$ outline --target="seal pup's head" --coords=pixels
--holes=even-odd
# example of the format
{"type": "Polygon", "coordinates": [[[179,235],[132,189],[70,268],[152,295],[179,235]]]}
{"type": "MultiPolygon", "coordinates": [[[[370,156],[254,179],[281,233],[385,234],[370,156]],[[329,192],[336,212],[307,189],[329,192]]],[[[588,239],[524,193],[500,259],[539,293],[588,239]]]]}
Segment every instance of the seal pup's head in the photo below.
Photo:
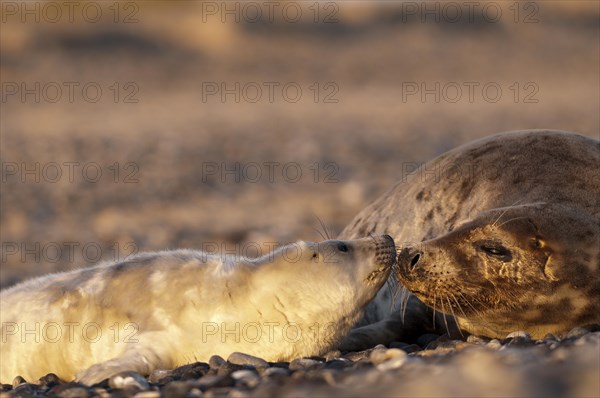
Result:
{"type": "Polygon", "coordinates": [[[511,331],[526,330],[534,337],[542,338],[546,333],[559,333],[575,326],[600,322],[600,250],[598,243],[600,236],[600,223],[588,214],[582,214],[581,209],[572,209],[565,205],[551,205],[538,203],[490,210],[444,235],[413,246],[403,247],[398,257],[398,277],[401,283],[426,304],[441,312],[454,315],[462,328],[472,333],[504,338],[511,331]]]}
{"type": "Polygon", "coordinates": [[[258,267],[251,273],[252,299],[259,307],[265,319],[279,322],[281,317],[285,323],[298,325],[304,332],[305,339],[296,346],[290,355],[301,355],[305,352],[326,352],[339,342],[356,322],[367,304],[373,298],[389,277],[391,269],[396,259],[396,249],[393,239],[386,235],[353,240],[330,240],[317,243],[300,241],[280,248],[270,254],[256,260],[258,267]]]}

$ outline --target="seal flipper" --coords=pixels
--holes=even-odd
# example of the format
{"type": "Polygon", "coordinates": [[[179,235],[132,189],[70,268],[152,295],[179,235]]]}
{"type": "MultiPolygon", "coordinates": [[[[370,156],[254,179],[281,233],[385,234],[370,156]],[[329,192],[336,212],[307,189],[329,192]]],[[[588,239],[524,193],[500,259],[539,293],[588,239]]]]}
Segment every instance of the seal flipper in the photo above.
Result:
{"type": "Polygon", "coordinates": [[[152,347],[143,347],[137,346],[134,348],[128,349],[120,356],[94,365],[78,373],[75,379],[79,382],[90,386],[101,382],[119,373],[126,371],[133,371],[145,376],[149,375],[154,369],[165,367],[170,367],[169,364],[165,364],[163,359],[159,353],[152,347]]]}

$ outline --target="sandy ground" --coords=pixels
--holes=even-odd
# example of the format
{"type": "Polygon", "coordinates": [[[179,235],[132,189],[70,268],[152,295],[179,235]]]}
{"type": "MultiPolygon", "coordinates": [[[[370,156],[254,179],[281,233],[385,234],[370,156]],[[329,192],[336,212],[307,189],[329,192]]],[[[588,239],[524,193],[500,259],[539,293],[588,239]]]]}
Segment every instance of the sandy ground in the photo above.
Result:
{"type": "Polygon", "coordinates": [[[397,181],[404,171],[466,141],[502,131],[532,128],[550,128],[574,131],[600,139],[599,6],[594,1],[479,2],[472,12],[461,3],[377,2],[277,2],[271,16],[264,3],[258,2],[258,11],[236,2],[165,1],[117,3],[87,1],[77,3],[71,15],[56,2],[35,2],[28,14],[20,2],[2,2],[0,69],[2,88],[0,119],[2,176],[0,226],[2,249],[0,284],[3,288],[27,277],[89,265],[140,251],[170,248],[209,248],[250,255],[274,242],[320,239],[318,216],[335,236],[363,207],[397,181]]]}

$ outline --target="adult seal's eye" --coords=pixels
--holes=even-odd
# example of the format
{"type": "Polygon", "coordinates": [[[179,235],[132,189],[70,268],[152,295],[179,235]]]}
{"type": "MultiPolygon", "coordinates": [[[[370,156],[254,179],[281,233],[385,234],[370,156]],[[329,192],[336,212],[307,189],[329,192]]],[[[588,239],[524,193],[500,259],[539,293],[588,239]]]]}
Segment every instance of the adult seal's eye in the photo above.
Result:
{"type": "Polygon", "coordinates": [[[505,258],[510,257],[510,251],[504,247],[500,245],[495,245],[483,244],[482,246],[481,244],[481,249],[487,254],[491,256],[505,258]]]}
{"type": "Polygon", "coordinates": [[[339,243],[338,243],[337,247],[340,252],[348,252],[348,248],[346,244],[341,242],[339,243]]]}

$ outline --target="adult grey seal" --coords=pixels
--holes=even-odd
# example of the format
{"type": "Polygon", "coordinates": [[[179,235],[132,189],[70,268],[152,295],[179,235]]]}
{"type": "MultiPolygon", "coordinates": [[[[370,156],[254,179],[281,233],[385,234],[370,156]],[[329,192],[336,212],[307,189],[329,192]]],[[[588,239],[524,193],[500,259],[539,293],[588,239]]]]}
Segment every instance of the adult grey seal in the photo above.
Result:
{"type": "MultiPolygon", "coordinates": [[[[527,130],[499,134],[474,141],[443,154],[419,168],[362,211],[340,234],[340,239],[350,239],[371,234],[389,233],[401,248],[398,258],[398,272],[392,276],[424,303],[442,313],[452,315],[461,329],[473,334],[501,338],[511,331],[526,330],[536,339],[548,333],[559,334],[579,325],[600,322],[600,144],[598,140],[572,133],[548,130],[527,130]]],[[[438,315],[434,317],[413,295],[401,311],[397,302],[393,307],[388,289],[383,289],[366,309],[364,318],[343,343],[342,349],[359,349],[379,343],[410,339],[415,332],[432,331],[437,318],[437,331],[454,328],[451,321],[447,327],[438,315]]]]}
{"type": "Polygon", "coordinates": [[[226,357],[234,352],[245,352],[272,361],[287,361],[293,358],[323,354],[337,345],[359,318],[365,306],[387,280],[396,257],[395,244],[388,235],[350,241],[300,242],[284,246],[271,253],[256,259],[211,255],[198,251],[182,250],[140,254],[121,261],[42,277],[22,283],[0,293],[2,332],[0,346],[2,362],[0,380],[8,384],[17,374],[32,382],[52,371],[64,380],[76,379],[87,384],[93,384],[120,372],[130,370],[146,375],[156,368],[171,368],[196,361],[207,361],[214,353],[226,357]]]}

